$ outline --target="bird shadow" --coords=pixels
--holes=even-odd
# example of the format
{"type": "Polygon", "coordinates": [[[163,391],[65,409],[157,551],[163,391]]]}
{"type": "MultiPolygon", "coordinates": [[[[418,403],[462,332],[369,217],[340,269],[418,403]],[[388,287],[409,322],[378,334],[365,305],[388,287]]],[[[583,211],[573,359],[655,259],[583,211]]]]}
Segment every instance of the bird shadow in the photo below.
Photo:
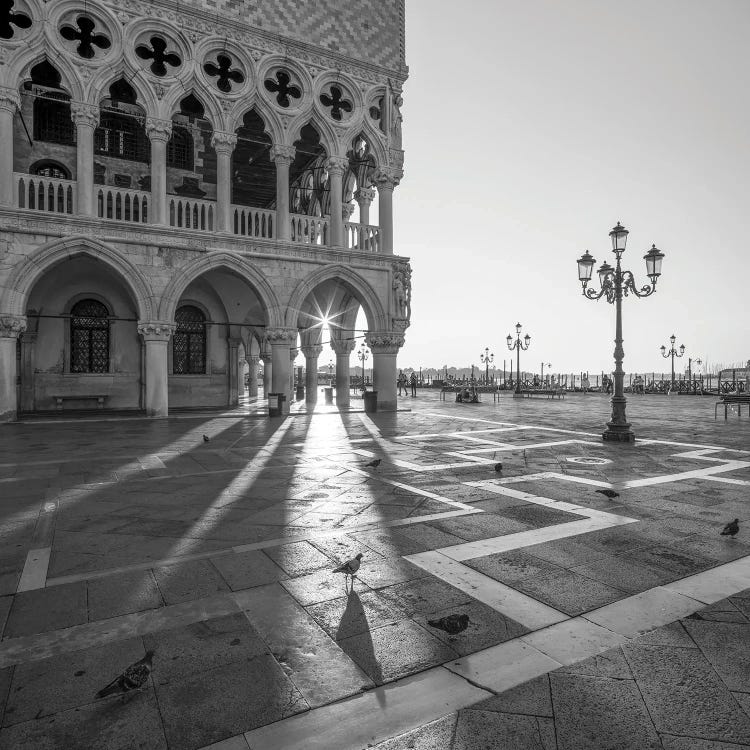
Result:
{"type": "MultiPolygon", "coordinates": [[[[381,665],[376,654],[367,621],[367,616],[358,594],[353,588],[348,591],[346,607],[339,622],[336,634],[336,640],[339,645],[366,674],[378,685],[382,685],[384,680],[381,665]]],[[[386,702],[384,691],[376,691],[377,700],[381,708],[385,706],[386,702]]]]}

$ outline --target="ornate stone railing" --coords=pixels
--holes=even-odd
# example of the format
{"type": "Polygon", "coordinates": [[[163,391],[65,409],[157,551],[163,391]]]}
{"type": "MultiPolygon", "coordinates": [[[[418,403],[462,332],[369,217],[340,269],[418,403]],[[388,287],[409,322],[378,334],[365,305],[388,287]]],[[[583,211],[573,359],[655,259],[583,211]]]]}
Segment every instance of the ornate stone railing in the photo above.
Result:
{"type": "Polygon", "coordinates": [[[328,244],[329,238],[329,222],[328,217],[320,217],[296,214],[290,214],[291,228],[290,239],[294,242],[305,244],[324,245],[328,244]]]}
{"type": "Polygon", "coordinates": [[[272,239],[275,235],[274,227],[276,219],[276,212],[259,208],[237,205],[231,205],[232,230],[236,235],[259,238],[272,239]]]}
{"type": "Polygon", "coordinates": [[[97,214],[100,218],[139,223],[147,223],[149,219],[148,214],[151,197],[149,192],[103,185],[96,185],[95,190],[95,198],[97,209],[97,214]]]}
{"type": "Polygon", "coordinates": [[[72,214],[76,213],[76,204],[77,182],[68,180],[20,173],[14,173],[14,180],[16,187],[16,197],[19,208],[23,208],[57,213],[72,214]]]}
{"type": "Polygon", "coordinates": [[[169,226],[205,231],[214,231],[216,205],[214,201],[209,201],[172,195],[167,195],[169,226]]]}
{"type": "Polygon", "coordinates": [[[344,223],[345,242],[345,246],[350,249],[356,249],[362,251],[379,252],[379,227],[375,225],[369,225],[351,222],[344,223]]]}

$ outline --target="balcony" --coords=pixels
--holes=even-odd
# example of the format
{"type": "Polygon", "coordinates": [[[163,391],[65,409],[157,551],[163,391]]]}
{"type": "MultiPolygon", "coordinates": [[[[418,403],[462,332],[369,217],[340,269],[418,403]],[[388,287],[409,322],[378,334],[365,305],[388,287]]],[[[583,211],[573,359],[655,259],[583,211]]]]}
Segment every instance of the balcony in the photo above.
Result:
{"type": "MultiPolygon", "coordinates": [[[[18,173],[13,173],[16,208],[74,216],[78,216],[77,181],[18,173]]],[[[94,210],[99,218],[125,223],[148,224],[152,200],[151,192],[113,186],[94,185],[94,210]]],[[[213,201],[166,194],[168,226],[199,232],[212,233],[216,231],[217,215],[217,203],[213,201]]],[[[239,237],[272,240],[277,238],[277,211],[232,204],[230,208],[230,232],[239,237]]],[[[289,218],[289,239],[292,243],[328,247],[330,240],[330,218],[290,213],[289,218]]],[[[379,226],[352,222],[343,222],[343,247],[348,250],[377,253],[381,251],[379,226]]]]}

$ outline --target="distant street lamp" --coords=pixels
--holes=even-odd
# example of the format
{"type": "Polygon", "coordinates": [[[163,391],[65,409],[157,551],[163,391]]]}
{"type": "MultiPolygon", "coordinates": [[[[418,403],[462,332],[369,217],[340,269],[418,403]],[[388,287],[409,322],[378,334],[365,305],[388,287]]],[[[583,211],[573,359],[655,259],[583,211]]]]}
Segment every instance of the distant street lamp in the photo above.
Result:
{"type": "Polygon", "coordinates": [[[702,360],[699,358],[693,359],[689,357],[688,362],[688,374],[689,388],[693,389],[692,380],[693,380],[692,373],[692,363],[695,362],[698,366],[702,365],[702,360]]]}
{"type": "Polygon", "coordinates": [[[329,374],[329,386],[331,386],[333,381],[333,374],[332,376],[333,368],[333,361],[329,359],[329,366],[328,364],[329,374]]]}
{"type": "Polygon", "coordinates": [[[362,368],[362,391],[366,391],[365,384],[365,362],[369,357],[370,353],[365,344],[363,343],[357,353],[357,358],[360,360],[362,368]]]}
{"type": "MultiPolygon", "coordinates": [[[[541,364],[541,385],[544,386],[544,370],[545,364],[543,361],[541,364]]],[[[549,369],[551,367],[551,363],[546,363],[546,365],[549,369]]]]}
{"type": "Polygon", "coordinates": [[[632,272],[621,270],[621,258],[625,250],[628,232],[619,222],[609,234],[612,242],[612,248],[616,258],[616,267],[612,268],[606,262],[597,270],[602,291],[587,288],[596,260],[587,252],[577,261],[579,277],[585,297],[594,301],[606,295],[607,302],[616,304],[616,331],[614,355],[615,363],[614,379],[615,383],[614,393],[611,400],[612,408],[612,417],[602,438],[607,441],[633,442],[635,437],[626,418],[626,399],[624,395],[624,373],[622,366],[624,355],[622,332],[622,298],[630,293],[638,297],[647,297],[655,291],[656,283],[661,273],[661,265],[664,255],[654,244],[644,257],[651,285],[645,285],[638,291],[632,272]]]}
{"type": "Polygon", "coordinates": [[[516,325],[516,339],[514,342],[511,333],[506,337],[507,345],[510,351],[516,350],[517,354],[517,372],[515,394],[520,395],[521,393],[520,360],[520,351],[528,349],[530,342],[530,335],[526,335],[523,340],[525,344],[521,341],[520,334],[523,326],[518,322],[516,325]]]}
{"type": "Polygon", "coordinates": [[[490,363],[494,362],[494,353],[490,353],[488,347],[485,347],[484,353],[480,353],[480,360],[485,366],[485,385],[489,385],[489,367],[490,363]]]}
{"type": "Polygon", "coordinates": [[[671,384],[670,389],[674,391],[675,383],[675,376],[674,361],[675,357],[679,358],[683,356],[685,351],[685,346],[682,344],[679,348],[679,353],[675,348],[676,336],[673,334],[670,338],[670,346],[669,352],[663,344],[661,347],[662,356],[665,358],[671,358],[671,384]]]}

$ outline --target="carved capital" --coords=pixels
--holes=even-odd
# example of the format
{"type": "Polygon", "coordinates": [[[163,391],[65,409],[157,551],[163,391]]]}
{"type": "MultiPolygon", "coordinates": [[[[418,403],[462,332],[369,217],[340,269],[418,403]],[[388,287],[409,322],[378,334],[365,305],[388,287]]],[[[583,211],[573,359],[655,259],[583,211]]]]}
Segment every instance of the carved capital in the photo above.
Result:
{"type": "Polygon", "coordinates": [[[27,324],[27,320],[25,316],[13,315],[2,315],[0,318],[0,338],[17,338],[26,331],[27,324]]]}
{"type": "Polygon", "coordinates": [[[162,141],[166,142],[170,139],[172,132],[172,124],[171,120],[166,120],[150,117],[146,117],[145,128],[148,138],[152,141],[162,141]]]}
{"type": "Polygon", "coordinates": [[[14,89],[6,87],[0,87],[0,110],[8,111],[13,115],[20,107],[20,94],[14,89]]]}
{"type": "Polygon", "coordinates": [[[371,188],[362,188],[355,191],[354,196],[355,200],[359,203],[360,206],[369,206],[375,198],[376,194],[375,189],[371,188]]]}
{"type": "Polygon", "coordinates": [[[257,355],[249,355],[244,358],[250,367],[257,367],[261,358],[257,355]]]}
{"type": "Polygon", "coordinates": [[[264,339],[271,344],[286,344],[291,345],[296,343],[298,332],[297,328],[282,328],[267,328],[264,333],[264,339]]]}
{"type": "Polygon", "coordinates": [[[399,184],[403,174],[403,170],[387,167],[383,167],[376,169],[372,176],[372,182],[377,186],[378,190],[392,190],[399,184]]]}
{"type": "Polygon", "coordinates": [[[294,146],[284,145],[274,145],[270,150],[269,156],[271,160],[278,164],[276,165],[285,163],[290,164],[294,159],[296,154],[296,150],[294,146]]]}
{"type": "Polygon", "coordinates": [[[290,361],[292,361],[293,362],[296,358],[299,352],[299,349],[298,349],[294,347],[290,348],[290,361]]]}
{"type": "Polygon", "coordinates": [[[342,204],[342,217],[345,222],[350,219],[354,211],[355,207],[354,203],[346,203],[342,204]]]}
{"type": "Polygon", "coordinates": [[[228,154],[232,153],[237,143],[237,135],[234,133],[230,133],[218,131],[214,131],[211,138],[211,144],[217,154],[223,153],[228,154]]]}
{"type": "Polygon", "coordinates": [[[138,332],[146,342],[168,342],[173,334],[176,327],[174,323],[162,321],[139,321],[137,328],[138,332]]]}
{"type": "Polygon", "coordinates": [[[85,103],[73,102],[71,105],[71,118],[76,126],[85,126],[94,129],[99,125],[100,117],[100,111],[98,106],[85,103]]]}
{"type": "Polygon", "coordinates": [[[381,354],[397,354],[398,350],[404,345],[405,339],[403,332],[393,331],[388,332],[369,332],[365,335],[367,343],[374,355],[381,354]]]}
{"type": "Polygon", "coordinates": [[[324,164],[325,167],[330,174],[339,174],[343,175],[346,170],[349,166],[349,159],[342,157],[330,157],[324,164]]]}
{"type": "Polygon", "coordinates": [[[356,348],[356,341],[352,339],[341,339],[337,340],[332,337],[330,341],[330,346],[337,356],[343,356],[348,355],[356,348]]]}
{"type": "Polygon", "coordinates": [[[319,345],[314,345],[312,346],[305,346],[301,347],[301,350],[306,359],[317,359],[323,351],[323,347],[319,345]]]}

